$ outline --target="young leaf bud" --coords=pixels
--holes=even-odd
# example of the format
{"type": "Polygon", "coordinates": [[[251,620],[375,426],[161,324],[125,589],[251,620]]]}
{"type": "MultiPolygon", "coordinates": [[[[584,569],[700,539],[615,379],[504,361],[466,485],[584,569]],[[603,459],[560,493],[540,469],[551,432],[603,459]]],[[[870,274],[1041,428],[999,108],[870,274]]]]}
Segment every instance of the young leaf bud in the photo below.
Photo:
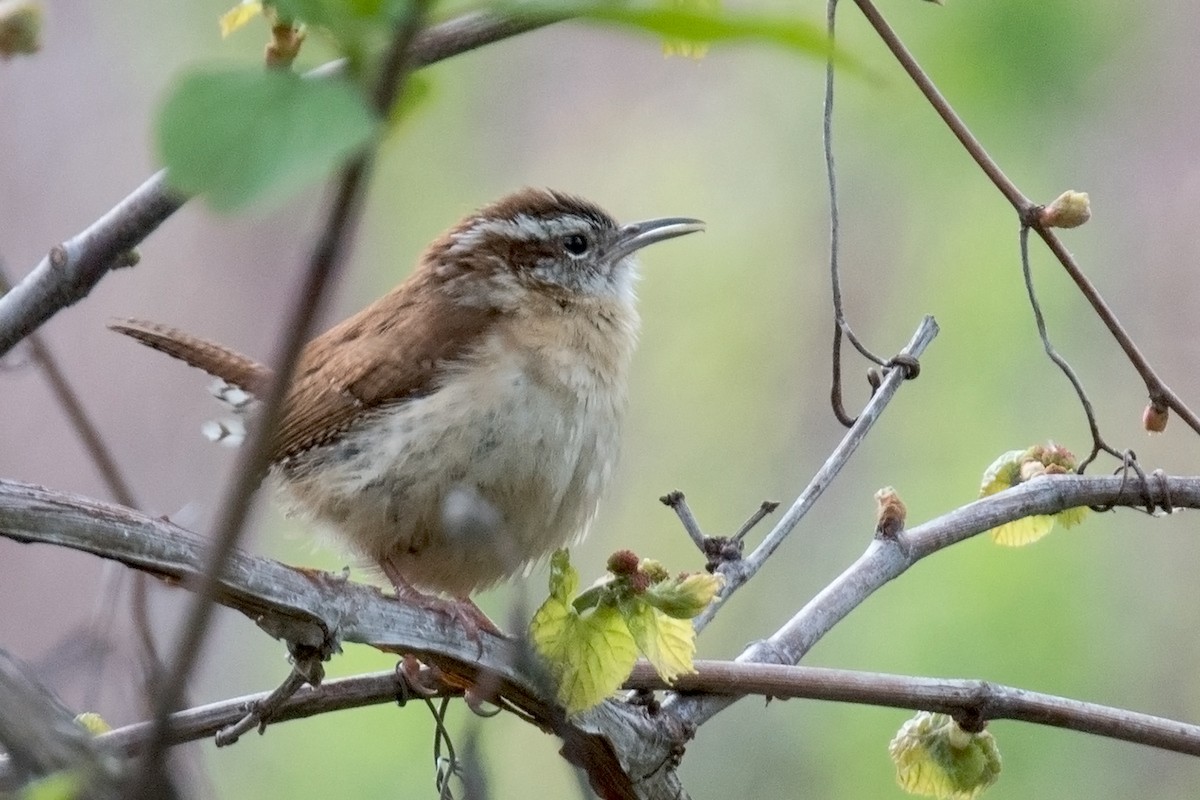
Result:
{"type": "Polygon", "coordinates": [[[1066,191],[1043,209],[1040,214],[1040,223],[1046,227],[1073,228],[1082,225],[1088,221],[1091,215],[1089,197],[1086,192],[1066,191]]]}
{"type": "Polygon", "coordinates": [[[1160,433],[1164,431],[1169,420],[1169,409],[1165,406],[1161,406],[1152,401],[1146,407],[1143,413],[1142,423],[1145,430],[1150,433],[1160,433]]]}

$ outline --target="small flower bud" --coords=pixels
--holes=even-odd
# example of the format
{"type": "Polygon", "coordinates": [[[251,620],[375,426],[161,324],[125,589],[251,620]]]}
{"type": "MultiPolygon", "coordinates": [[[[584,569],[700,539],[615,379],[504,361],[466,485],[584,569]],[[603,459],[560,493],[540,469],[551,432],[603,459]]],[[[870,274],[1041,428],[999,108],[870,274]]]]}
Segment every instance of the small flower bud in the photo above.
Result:
{"type": "Polygon", "coordinates": [[[877,513],[876,536],[884,538],[894,538],[903,530],[906,517],[906,508],[895,489],[889,486],[879,490],[874,496],[877,504],[877,513]]]}
{"type": "Polygon", "coordinates": [[[651,559],[643,559],[639,564],[638,569],[647,575],[652,582],[656,583],[668,580],[670,578],[670,574],[666,568],[658,561],[651,559]]]}
{"type": "Polygon", "coordinates": [[[1043,209],[1040,214],[1040,223],[1046,227],[1073,228],[1082,225],[1088,221],[1091,215],[1089,197],[1086,192],[1066,191],[1043,209]]]}
{"type": "Polygon", "coordinates": [[[610,555],[606,567],[609,572],[616,576],[632,575],[638,571],[639,559],[637,555],[629,550],[621,550],[610,555]]]}
{"type": "Polygon", "coordinates": [[[1148,404],[1143,413],[1142,423],[1145,430],[1150,433],[1160,433],[1164,431],[1167,425],[1169,418],[1169,408],[1159,405],[1153,402],[1148,404]]]}

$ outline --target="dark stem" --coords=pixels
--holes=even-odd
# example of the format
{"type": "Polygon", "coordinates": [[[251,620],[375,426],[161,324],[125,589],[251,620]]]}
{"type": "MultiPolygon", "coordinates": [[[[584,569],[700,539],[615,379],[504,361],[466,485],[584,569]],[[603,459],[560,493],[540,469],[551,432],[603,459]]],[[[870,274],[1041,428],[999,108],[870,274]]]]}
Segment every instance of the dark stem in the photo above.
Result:
{"type": "MultiPolygon", "coordinates": [[[[342,172],[328,220],[314,250],[297,304],[282,329],[272,384],[265,397],[258,424],[239,460],[236,478],[223,503],[214,528],[216,533],[206,556],[204,570],[184,624],[183,631],[154,703],[154,730],[144,760],[135,797],[153,797],[165,786],[163,767],[165,752],[170,742],[169,716],[178,706],[211,620],[223,569],[242,532],[255,489],[269,465],[272,436],[280,420],[292,373],[342,259],[350,236],[359,218],[367,179],[372,167],[372,153],[368,150],[355,158],[342,172]]],[[[424,16],[424,5],[416,5],[398,26],[373,94],[376,111],[384,118],[402,88],[407,50],[424,16]]]]}
{"type": "MultiPolygon", "coordinates": [[[[842,297],[839,266],[840,222],[832,129],[834,98],[834,61],[831,53],[826,65],[826,76],[823,109],[823,143],[830,211],[830,243],[829,260],[835,323],[835,330],[832,351],[832,370],[831,403],[835,418],[848,429],[855,421],[846,413],[843,401],[841,359],[841,339],[843,334],[863,357],[880,366],[884,366],[886,362],[866,348],[858,338],[846,319],[842,297]]],[[[837,0],[827,0],[827,33],[831,47],[835,40],[835,27],[837,0]]]]}
{"type": "Polygon", "coordinates": [[[1058,352],[1049,339],[1043,313],[1033,283],[1028,247],[1028,226],[1022,226],[1019,234],[1020,252],[1024,281],[1040,338],[1047,356],[1057,365],[1070,382],[1085,413],[1092,440],[1092,448],[1089,455],[1078,465],[1081,474],[1102,450],[1118,459],[1123,459],[1123,455],[1106,443],[1099,429],[1093,406],[1087,393],[1073,368],[1058,352]]]}

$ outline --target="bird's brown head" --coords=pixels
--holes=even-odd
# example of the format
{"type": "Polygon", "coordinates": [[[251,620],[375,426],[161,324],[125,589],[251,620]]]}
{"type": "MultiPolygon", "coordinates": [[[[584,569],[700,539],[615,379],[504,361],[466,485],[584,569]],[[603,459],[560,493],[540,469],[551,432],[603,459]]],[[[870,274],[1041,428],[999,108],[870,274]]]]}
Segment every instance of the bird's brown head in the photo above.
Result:
{"type": "Polygon", "coordinates": [[[526,188],[513,193],[469,215],[430,246],[425,255],[424,268],[432,270],[463,303],[502,308],[521,305],[532,295],[547,296],[560,303],[588,302],[632,304],[636,269],[631,255],[647,245],[704,229],[701,221],[688,218],[665,218],[620,225],[606,212],[587,199],[551,190],[526,188]]]}

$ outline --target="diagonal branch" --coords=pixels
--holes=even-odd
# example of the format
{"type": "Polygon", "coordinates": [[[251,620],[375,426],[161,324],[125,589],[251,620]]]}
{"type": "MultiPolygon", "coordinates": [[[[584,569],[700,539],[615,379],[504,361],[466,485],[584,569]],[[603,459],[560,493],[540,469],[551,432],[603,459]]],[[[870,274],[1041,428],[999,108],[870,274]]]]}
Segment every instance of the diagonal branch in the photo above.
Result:
{"type": "MultiPolygon", "coordinates": [[[[736,659],[740,662],[797,664],[820,638],[883,585],[897,577],[921,559],[954,544],[1008,522],[1031,515],[1052,514],[1068,508],[1107,504],[1110,498],[1116,505],[1136,507],[1150,502],[1165,507],[1200,507],[1200,477],[1151,476],[1151,480],[1132,479],[1121,475],[1107,476],[1058,475],[1036,478],[1011,489],[975,501],[892,538],[874,538],[862,556],[806,604],[792,619],[767,639],[751,645],[736,659]]],[[[733,698],[674,695],[663,704],[686,724],[699,726],[734,702],[733,698]]]]}
{"type": "Polygon", "coordinates": [[[1200,433],[1200,419],[1155,371],[1099,292],[1052,230],[1040,222],[1038,213],[1040,207],[1027,198],[1006,175],[950,105],[870,0],[854,0],[870,24],[917,87],[971,157],[1016,210],[1022,224],[1035,230],[1080,290],[1104,325],[1110,332],[1145,385],[1152,405],[1173,409],[1195,432],[1200,433]]]}
{"type": "MultiPolygon", "coordinates": [[[[695,626],[698,631],[705,627],[733,594],[754,576],[808,512],[848,461],[893,398],[909,372],[903,367],[891,369],[876,392],[818,472],[780,520],[754,551],[743,560],[726,562],[719,568],[726,581],[720,594],[703,614],[696,619],[695,626]]],[[[901,354],[915,359],[919,358],[938,332],[937,324],[932,317],[926,316],[901,354]]]]}
{"type": "MultiPolygon", "coordinates": [[[[80,233],[57,245],[12,290],[0,298],[0,356],[60,310],[83,299],[99,281],[115,268],[128,264],[128,254],[182,206],[188,199],[168,190],[165,170],[156,173],[99,219],[80,233]]],[[[410,66],[414,69],[430,65],[456,55],[551,24],[557,19],[551,17],[473,12],[429,28],[416,36],[410,52],[410,66]]],[[[315,73],[329,72],[324,68],[318,68],[315,73]]]]}

